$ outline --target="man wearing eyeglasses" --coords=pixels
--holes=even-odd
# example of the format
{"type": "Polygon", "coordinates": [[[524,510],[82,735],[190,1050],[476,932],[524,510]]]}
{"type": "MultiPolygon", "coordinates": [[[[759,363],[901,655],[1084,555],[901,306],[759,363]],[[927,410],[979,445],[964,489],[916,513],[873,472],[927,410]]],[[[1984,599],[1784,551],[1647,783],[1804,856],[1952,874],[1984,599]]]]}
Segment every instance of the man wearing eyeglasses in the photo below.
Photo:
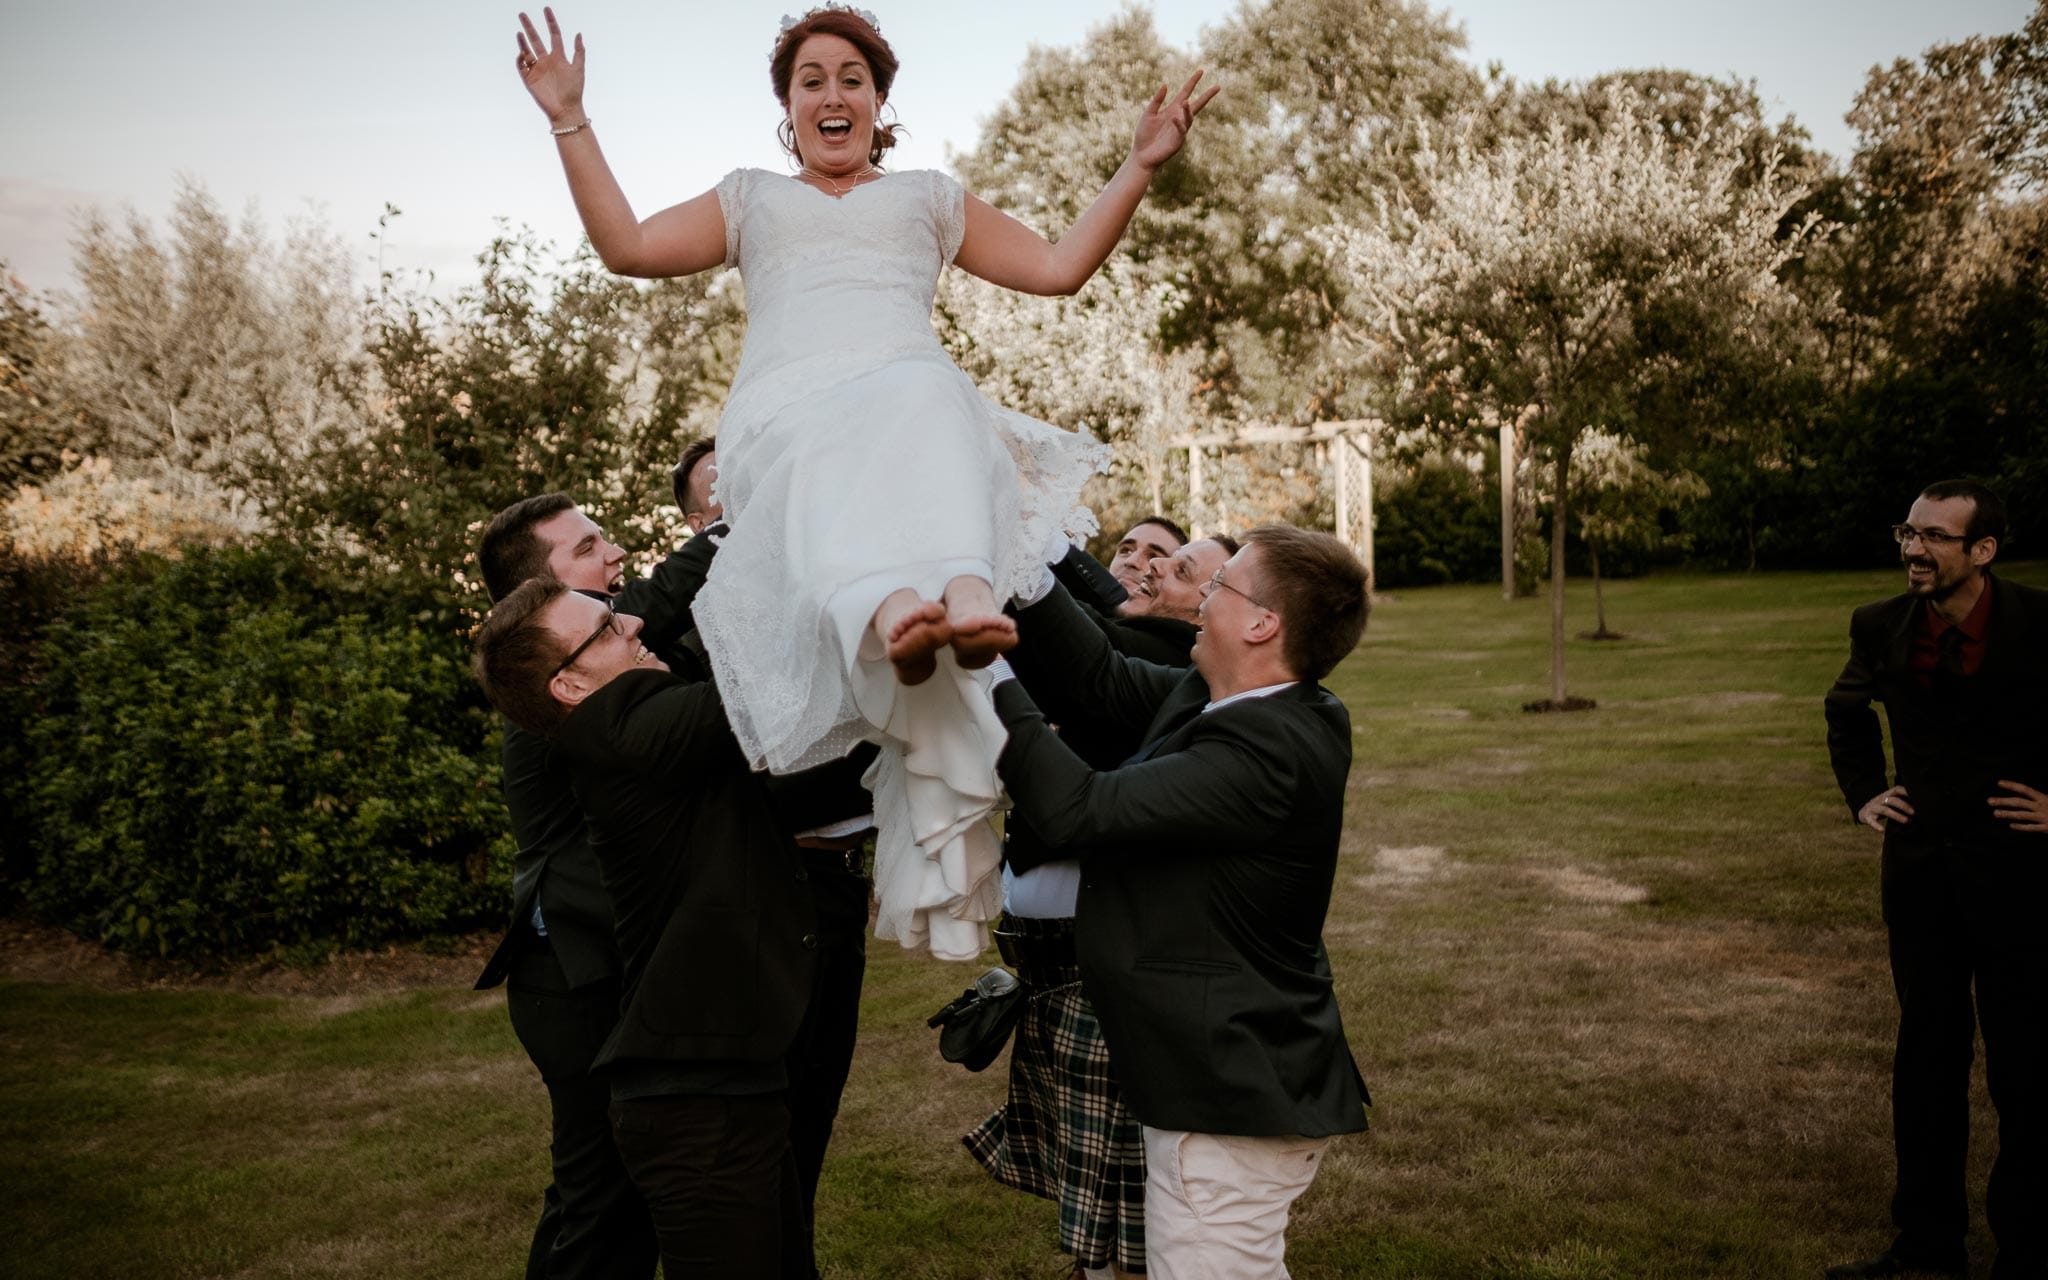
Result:
{"type": "Polygon", "coordinates": [[[645,644],[641,621],[545,575],[521,584],[495,606],[476,637],[477,673],[494,706],[525,732],[549,739],[568,770],[613,912],[622,965],[619,1015],[592,1067],[609,1086],[612,1140],[650,1209],[667,1275],[784,1276],[808,1272],[808,1232],[797,1167],[789,1148],[788,1055],[809,1002],[818,933],[805,863],[790,833],[842,814],[858,790],[858,770],[845,762],[782,778],[752,772],[738,746],[713,683],[676,677],[645,644]]]}
{"type": "Polygon", "coordinates": [[[1897,1183],[1892,1203],[1896,1240],[1876,1258],[1828,1268],[1830,1280],[1915,1274],[1966,1275],[1968,1098],[1974,1036],[1982,1029],[1990,1095],[1999,1115],[1998,1151],[1987,1193],[1987,1217],[1999,1251],[1992,1275],[2000,1280],[2048,1277],[2048,933],[2041,920],[2048,893],[2048,592],[1997,578],[1989,571],[2005,534],[2004,506],[1992,490],[1971,481],[1945,481],[1924,489],[1894,533],[1906,571],[1906,593],[1854,611],[1849,660],[1826,698],[1829,753],[1842,792],[1857,821],[1882,832],[1882,901],[1900,1017],[1892,1080],[1897,1183]],[[1885,704],[1896,776],[1888,778],[1875,701],[1885,704]]]}
{"type": "MultiPolygon", "coordinates": [[[[1005,1104],[962,1138],[971,1155],[999,1182],[1059,1204],[1059,1248],[1075,1260],[1076,1276],[1106,1276],[1113,1267],[1130,1275],[1145,1269],[1143,1133],[1121,1101],[1108,1048],[1088,996],[1078,988],[1075,914],[1082,867],[1075,854],[1044,841],[1022,814],[1012,814],[1004,836],[1004,916],[994,935],[1005,959],[1032,993],[1015,1033],[1005,1104]]],[[[1157,543],[1180,532],[1156,515],[1134,527],[1121,544],[1111,572],[1139,587],[1133,597],[1155,613],[1110,612],[1076,601],[1118,654],[1184,670],[1190,665],[1199,609],[1209,580],[1239,546],[1225,535],[1163,549],[1157,543]],[[1137,559],[1145,548],[1159,551],[1141,565],[1137,559]]],[[[1112,769],[1138,745],[1124,732],[1085,720],[1061,725],[1061,740],[1092,768],[1112,769]]],[[[1092,559],[1079,552],[1052,566],[1054,577],[1072,593],[1070,573],[1077,564],[1102,572],[1092,559]]]]}
{"type": "MultiPolygon", "coordinates": [[[[611,1135],[609,1087],[590,1066],[618,1018],[620,965],[612,912],[566,773],[546,739],[508,724],[501,749],[502,788],[517,845],[511,925],[476,983],[479,990],[505,985],[512,1027],[550,1094],[551,1179],[529,1251],[527,1280],[651,1277],[657,1243],[645,1204],[616,1153],[611,1135]]],[[[494,602],[536,576],[547,575],[596,599],[621,598],[628,613],[641,620],[643,642],[663,652],[690,626],[689,603],[705,574],[687,544],[644,579],[627,578],[624,551],[565,493],[528,497],[498,512],[486,527],[477,556],[485,588],[494,602]]]]}
{"type": "MultiPolygon", "coordinates": [[[[505,982],[515,1030],[550,1091],[555,1175],[531,1251],[529,1277],[651,1274],[656,1245],[643,1202],[618,1158],[612,1138],[610,1085],[591,1066],[618,1020],[620,964],[611,908],[564,762],[549,739],[508,722],[504,731],[503,788],[518,846],[513,925],[477,984],[479,990],[505,982]]],[[[786,1061],[791,1142],[807,1221],[857,1038],[870,882],[859,860],[863,833],[871,825],[866,794],[853,780],[871,756],[862,753],[790,813],[840,811],[796,837],[818,919],[811,997],[786,1061]]],[[[484,580],[495,602],[532,577],[546,575],[595,600],[614,602],[622,625],[630,614],[638,642],[692,679],[708,679],[708,666],[693,645],[677,642],[693,626],[692,605],[716,551],[715,536],[693,537],[641,580],[624,576],[625,553],[564,493],[516,502],[491,520],[478,553],[484,580]]],[[[687,448],[673,474],[677,497],[694,533],[715,535],[724,524],[710,492],[716,466],[715,440],[706,437],[687,448]]]]}
{"type": "Polygon", "coordinates": [[[1334,880],[1351,748],[1349,713],[1319,682],[1359,641],[1369,611],[1365,569],[1336,538],[1282,526],[1262,526],[1207,582],[1190,672],[1121,657],[1061,588],[1016,609],[1021,643],[997,669],[996,707],[1012,735],[998,768],[1019,810],[1048,841],[1081,857],[1076,933],[1081,984],[1095,1007],[1125,1102],[1143,1126],[1146,1268],[1155,1279],[1283,1277],[1287,1209],[1312,1179],[1330,1136],[1365,1129],[1366,1093],[1344,1036],[1322,932],[1334,880]],[[1117,768],[1093,769],[1051,730],[1046,717],[1063,725],[1088,719],[1125,737],[1131,751],[1117,768]]]}

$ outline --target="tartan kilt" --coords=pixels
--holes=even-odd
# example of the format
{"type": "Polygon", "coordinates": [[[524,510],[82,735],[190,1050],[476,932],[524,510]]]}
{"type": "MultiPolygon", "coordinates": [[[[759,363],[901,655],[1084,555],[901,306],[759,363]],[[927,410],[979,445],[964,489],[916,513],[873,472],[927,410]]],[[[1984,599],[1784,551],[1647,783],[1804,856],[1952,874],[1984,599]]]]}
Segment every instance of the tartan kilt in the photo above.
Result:
{"type": "Polygon", "coordinates": [[[1141,1124],[1126,1110],[1111,1073],[1108,1049],[1074,966],[1020,972],[1030,992],[1011,1047],[1008,1102],[961,1139],[970,1153],[998,1182],[1057,1202],[1061,1250],[1093,1269],[1113,1264],[1130,1273],[1145,1272],[1143,1210],[1146,1175],[1141,1124]]]}

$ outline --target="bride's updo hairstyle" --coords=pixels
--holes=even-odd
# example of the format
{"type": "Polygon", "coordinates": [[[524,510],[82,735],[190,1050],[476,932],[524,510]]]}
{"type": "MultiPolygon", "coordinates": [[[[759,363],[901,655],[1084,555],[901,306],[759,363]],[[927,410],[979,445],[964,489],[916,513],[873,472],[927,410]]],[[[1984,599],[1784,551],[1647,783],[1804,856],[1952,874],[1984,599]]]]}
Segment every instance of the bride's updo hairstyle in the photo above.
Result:
{"type": "MultiPolygon", "coordinates": [[[[795,58],[803,41],[815,34],[838,36],[854,46],[869,66],[878,100],[887,99],[899,64],[895,54],[876,26],[854,9],[828,6],[809,11],[782,31],[771,54],[771,76],[776,99],[788,111],[795,58]]],[[[869,164],[879,164],[887,151],[897,143],[901,124],[884,124],[876,120],[869,155],[869,164]]],[[[778,139],[786,152],[802,161],[788,117],[777,127],[778,139]]]]}

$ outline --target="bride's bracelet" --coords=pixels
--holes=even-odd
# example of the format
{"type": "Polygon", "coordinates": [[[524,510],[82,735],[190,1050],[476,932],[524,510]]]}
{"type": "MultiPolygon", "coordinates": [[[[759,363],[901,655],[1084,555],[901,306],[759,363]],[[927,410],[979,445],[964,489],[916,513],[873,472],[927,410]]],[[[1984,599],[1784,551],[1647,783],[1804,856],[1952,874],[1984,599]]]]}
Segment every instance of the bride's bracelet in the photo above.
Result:
{"type": "Polygon", "coordinates": [[[592,120],[587,117],[575,125],[562,128],[554,128],[550,130],[553,137],[560,138],[568,136],[592,126],[592,120]]]}

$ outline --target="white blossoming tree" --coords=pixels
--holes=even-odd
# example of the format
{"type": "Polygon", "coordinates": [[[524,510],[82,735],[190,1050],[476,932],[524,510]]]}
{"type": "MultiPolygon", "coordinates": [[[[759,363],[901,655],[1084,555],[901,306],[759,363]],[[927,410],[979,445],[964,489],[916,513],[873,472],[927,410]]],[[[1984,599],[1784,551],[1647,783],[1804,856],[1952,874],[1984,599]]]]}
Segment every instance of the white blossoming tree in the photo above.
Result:
{"type": "MultiPolygon", "coordinates": [[[[1631,90],[1615,86],[1601,132],[1573,139],[1561,125],[1539,137],[1502,137],[1482,153],[1466,138],[1420,155],[1417,194],[1384,200],[1374,215],[1323,234],[1350,286],[1347,303],[1387,418],[1461,437],[1487,418],[1519,420],[1554,493],[1570,494],[1574,455],[1589,429],[1604,425],[1631,439],[1648,428],[1646,392],[1664,370],[1695,355],[1688,346],[1696,332],[1742,335],[1741,318],[1796,304],[1777,271],[1800,252],[1816,220],[1783,224],[1803,190],[1771,160],[1758,175],[1731,139],[1672,140],[1631,90]]],[[[1582,706],[1566,692],[1563,594],[1568,503],[1553,503],[1551,526],[1551,698],[1532,710],[1582,706]]],[[[1681,424],[1654,423],[1665,434],[1681,424]]]]}

